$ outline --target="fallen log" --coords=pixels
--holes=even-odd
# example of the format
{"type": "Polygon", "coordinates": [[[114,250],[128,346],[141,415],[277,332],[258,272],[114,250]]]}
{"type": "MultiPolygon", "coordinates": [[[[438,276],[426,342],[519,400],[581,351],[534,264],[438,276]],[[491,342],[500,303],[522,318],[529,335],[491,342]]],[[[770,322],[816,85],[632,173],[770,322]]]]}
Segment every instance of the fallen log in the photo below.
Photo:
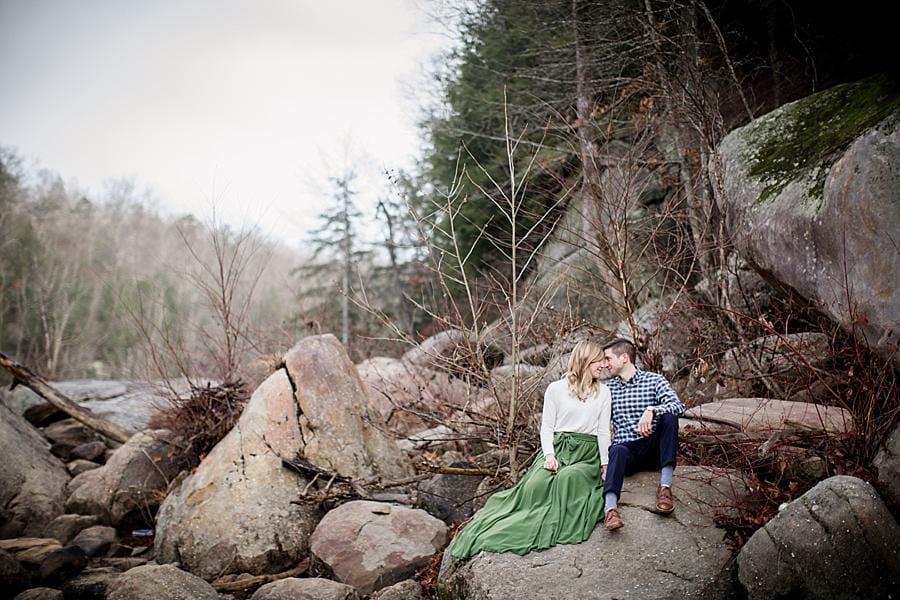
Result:
{"type": "Polygon", "coordinates": [[[0,366],[12,374],[14,379],[13,386],[17,384],[23,384],[31,389],[42,398],[54,406],[95,431],[117,442],[124,443],[131,437],[131,433],[117,425],[101,417],[82,407],[51,386],[48,382],[23,365],[12,359],[0,351],[0,366]]]}

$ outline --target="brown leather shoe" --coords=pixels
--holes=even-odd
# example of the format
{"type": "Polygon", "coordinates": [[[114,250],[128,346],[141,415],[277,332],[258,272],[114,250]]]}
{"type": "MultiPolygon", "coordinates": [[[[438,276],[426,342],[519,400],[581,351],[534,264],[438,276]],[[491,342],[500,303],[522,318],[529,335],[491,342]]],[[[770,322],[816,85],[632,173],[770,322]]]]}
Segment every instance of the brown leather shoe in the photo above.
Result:
{"type": "Polygon", "coordinates": [[[658,488],[657,493],[656,509],[658,513],[670,515],[674,510],[674,505],[672,492],[670,487],[660,485],[658,488]]]}
{"type": "Polygon", "coordinates": [[[611,509],[606,512],[605,521],[605,528],[610,531],[612,531],[621,528],[624,524],[622,519],[617,509],[611,509]]]}

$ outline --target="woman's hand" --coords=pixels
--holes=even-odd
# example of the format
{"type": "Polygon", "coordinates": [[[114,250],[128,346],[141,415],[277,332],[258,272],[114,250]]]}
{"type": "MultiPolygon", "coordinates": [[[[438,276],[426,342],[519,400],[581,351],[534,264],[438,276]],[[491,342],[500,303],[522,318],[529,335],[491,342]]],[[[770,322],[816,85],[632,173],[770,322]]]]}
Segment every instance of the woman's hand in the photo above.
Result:
{"type": "Polygon", "coordinates": [[[559,467],[558,463],[554,456],[546,456],[543,467],[547,470],[553,471],[557,471],[559,467]]]}
{"type": "Polygon", "coordinates": [[[607,473],[607,469],[608,465],[602,465],[602,471],[601,476],[602,480],[606,480],[607,473]]]}

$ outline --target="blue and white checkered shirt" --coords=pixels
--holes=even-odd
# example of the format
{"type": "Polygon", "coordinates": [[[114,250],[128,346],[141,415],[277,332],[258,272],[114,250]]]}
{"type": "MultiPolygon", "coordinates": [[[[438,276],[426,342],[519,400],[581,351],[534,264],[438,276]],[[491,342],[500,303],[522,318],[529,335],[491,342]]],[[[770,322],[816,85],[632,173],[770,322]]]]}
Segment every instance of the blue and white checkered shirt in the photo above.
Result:
{"type": "Polygon", "coordinates": [[[632,441],[640,437],[637,428],[640,418],[648,406],[654,406],[654,426],[660,414],[668,414],[683,415],[685,407],[663,375],[638,369],[627,383],[618,377],[613,377],[605,381],[610,390],[612,398],[612,413],[611,418],[615,431],[612,443],[616,444],[632,441]]]}

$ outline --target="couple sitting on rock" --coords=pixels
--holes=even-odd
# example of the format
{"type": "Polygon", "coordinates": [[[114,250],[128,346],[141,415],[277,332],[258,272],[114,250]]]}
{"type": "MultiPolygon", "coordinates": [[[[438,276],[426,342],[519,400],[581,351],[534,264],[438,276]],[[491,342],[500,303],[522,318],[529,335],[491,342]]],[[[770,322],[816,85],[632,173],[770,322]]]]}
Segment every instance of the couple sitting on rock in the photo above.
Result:
{"type": "Polygon", "coordinates": [[[541,451],[530,468],[515,487],[493,495],[478,514],[454,538],[449,550],[454,558],[466,559],[481,551],[525,553],[559,544],[579,543],[587,540],[605,511],[605,529],[612,531],[624,526],[617,504],[625,475],[644,470],[661,470],[656,505],[657,513],[669,515],[674,509],[671,487],[676,460],[678,418],[685,408],[666,379],[658,374],[640,370],[635,365],[635,347],[629,340],[618,339],[603,347],[590,341],[579,342],[571,353],[565,378],[550,384],[545,392],[540,435],[541,451]],[[611,377],[605,384],[599,380],[605,370],[611,377]],[[614,427],[615,433],[610,446],[610,422],[614,427]]]}

